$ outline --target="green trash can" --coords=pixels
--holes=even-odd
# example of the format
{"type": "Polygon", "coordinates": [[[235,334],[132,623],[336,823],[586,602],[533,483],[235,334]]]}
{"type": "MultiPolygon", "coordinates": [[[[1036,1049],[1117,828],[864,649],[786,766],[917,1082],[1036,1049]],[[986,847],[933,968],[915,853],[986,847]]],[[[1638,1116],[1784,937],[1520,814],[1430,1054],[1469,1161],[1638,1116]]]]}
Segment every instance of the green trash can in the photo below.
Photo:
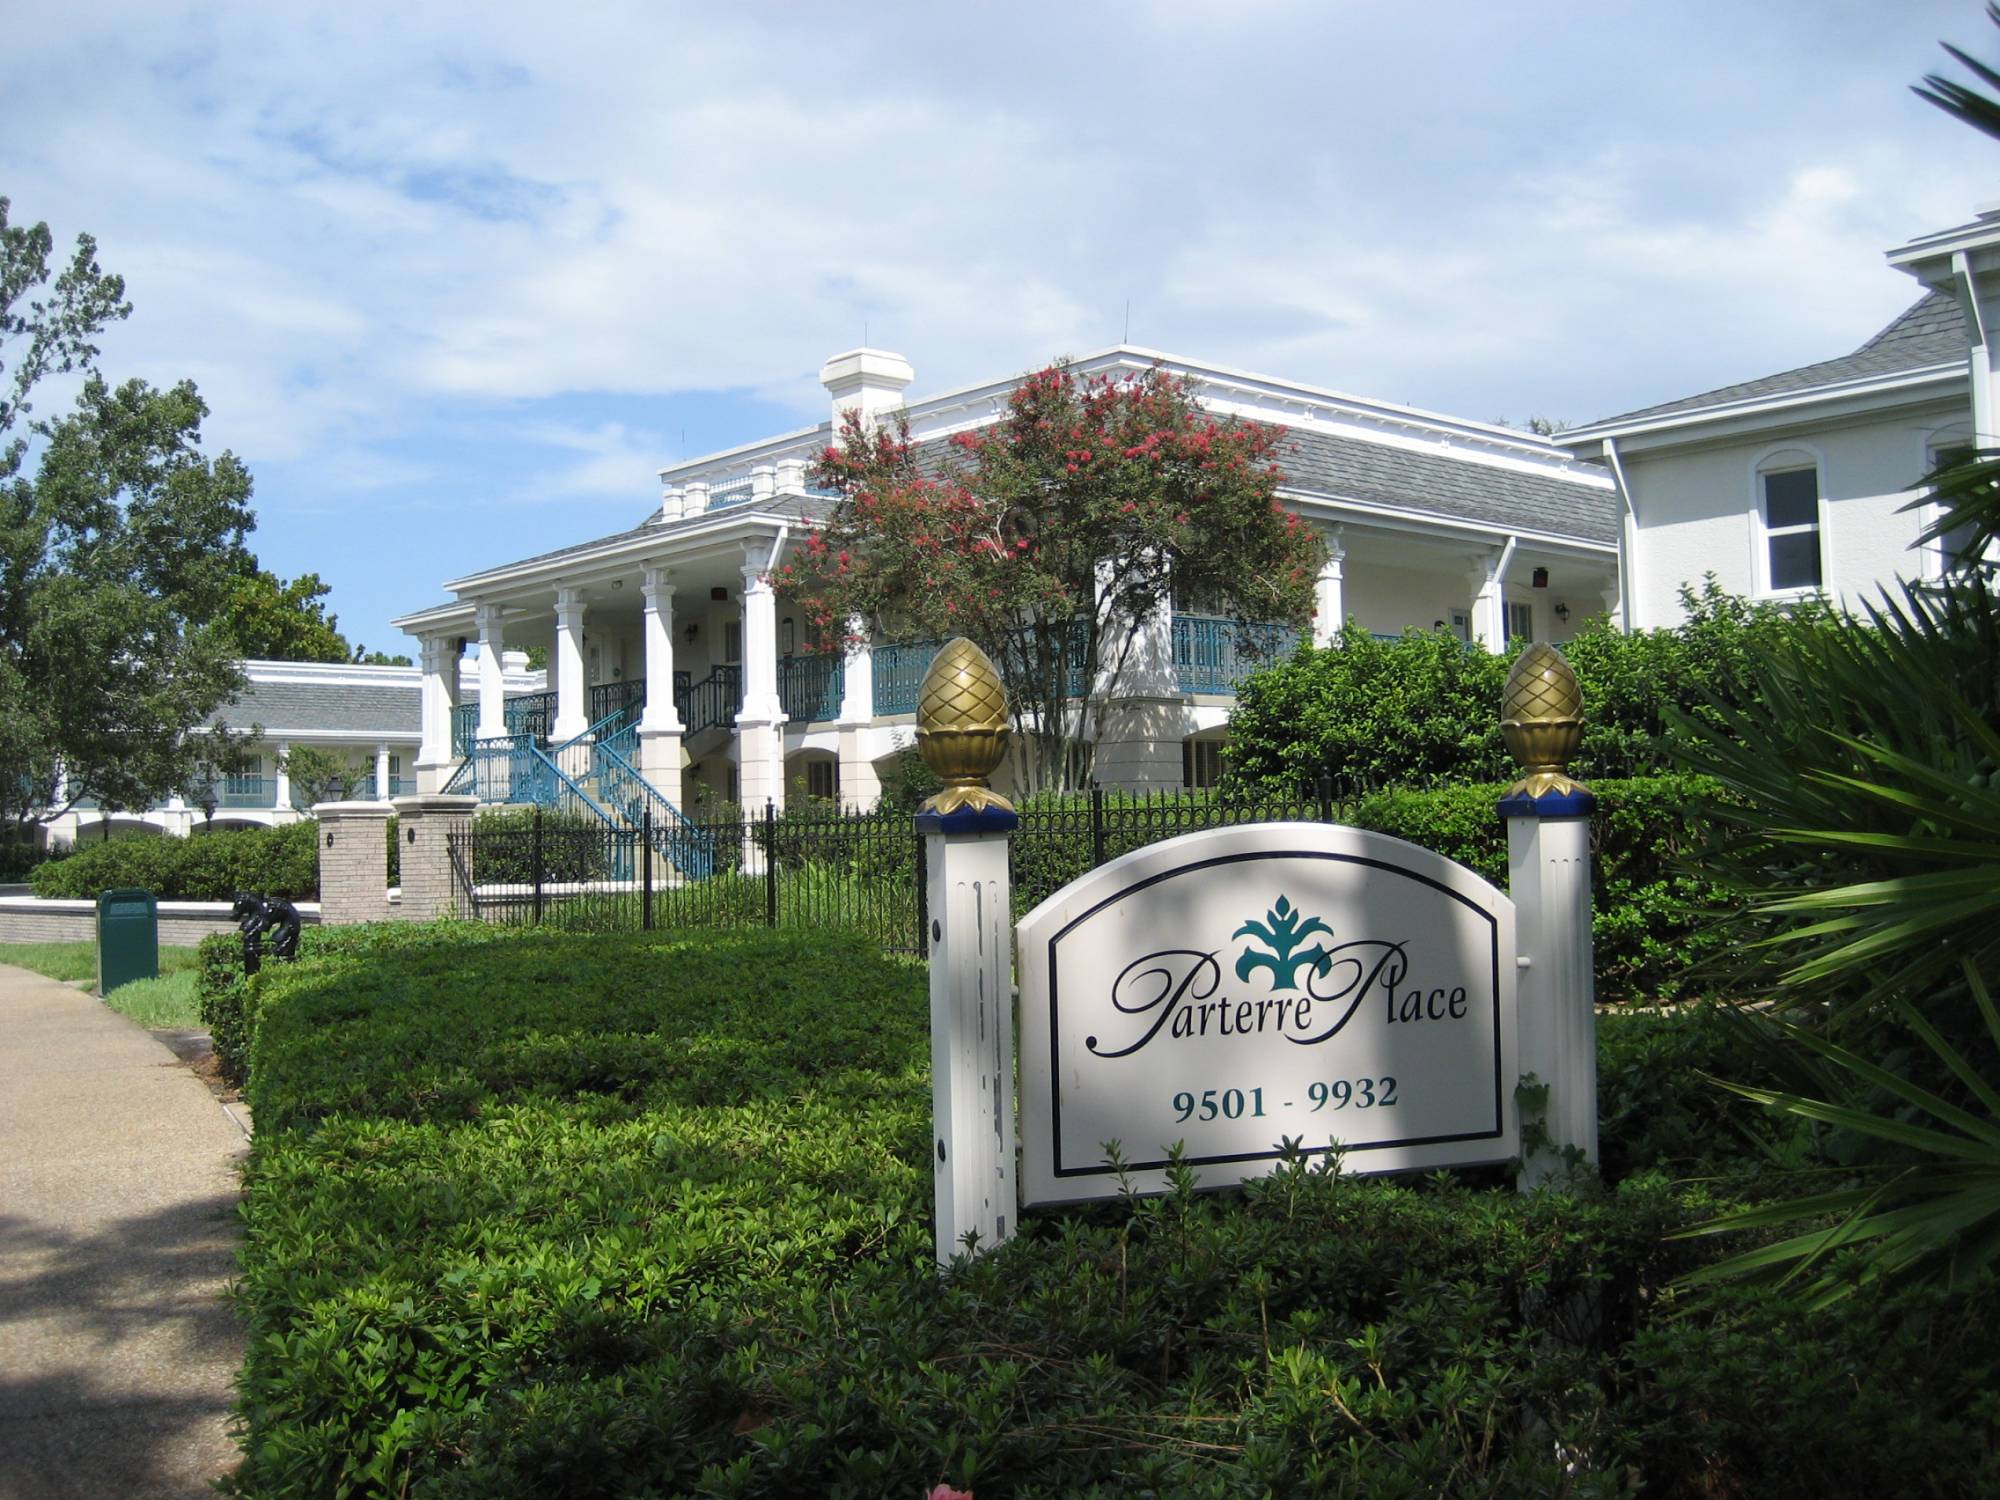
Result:
{"type": "Polygon", "coordinates": [[[96,912],[98,966],[98,995],[103,996],[131,981],[159,976],[157,899],[151,892],[139,889],[106,890],[98,896],[96,912]]]}

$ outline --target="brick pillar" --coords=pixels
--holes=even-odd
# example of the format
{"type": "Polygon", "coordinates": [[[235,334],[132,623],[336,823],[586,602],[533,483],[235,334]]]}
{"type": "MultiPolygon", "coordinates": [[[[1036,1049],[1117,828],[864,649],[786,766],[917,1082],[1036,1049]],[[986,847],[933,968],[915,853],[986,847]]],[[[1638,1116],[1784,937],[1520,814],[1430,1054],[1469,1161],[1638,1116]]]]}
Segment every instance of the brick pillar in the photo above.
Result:
{"type": "Polygon", "coordinates": [[[430,794],[395,798],[392,802],[399,821],[399,848],[401,883],[401,914],[406,920],[425,921],[456,914],[457,877],[452,864],[448,841],[450,834],[470,830],[479,799],[472,796],[430,794]]]}
{"type": "Polygon", "coordinates": [[[386,801],[352,801],[316,804],[312,810],[317,823],[318,868],[322,926],[386,920],[395,915],[387,901],[385,829],[392,810],[386,801]]]}

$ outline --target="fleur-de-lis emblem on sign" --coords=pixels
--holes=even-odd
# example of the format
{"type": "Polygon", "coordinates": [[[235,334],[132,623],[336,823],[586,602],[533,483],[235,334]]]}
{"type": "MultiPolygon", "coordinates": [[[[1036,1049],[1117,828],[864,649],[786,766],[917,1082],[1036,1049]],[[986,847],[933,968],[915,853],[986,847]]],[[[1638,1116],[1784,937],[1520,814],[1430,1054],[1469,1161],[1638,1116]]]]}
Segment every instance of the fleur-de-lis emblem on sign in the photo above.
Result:
{"type": "Polygon", "coordinates": [[[1330,968],[1333,960],[1322,943],[1300,952],[1299,945],[1315,932],[1333,936],[1332,929],[1318,918],[1304,918],[1282,893],[1263,923],[1253,919],[1245,922],[1231,937],[1249,937],[1271,951],[1267,954],[1244,950],[1235,964],[1238,979],[1247,980],[1256,968],[1270,969],[1272,991],[1298,988],[1296,974],[1305,965],[1323,976],[1330,968]]]}

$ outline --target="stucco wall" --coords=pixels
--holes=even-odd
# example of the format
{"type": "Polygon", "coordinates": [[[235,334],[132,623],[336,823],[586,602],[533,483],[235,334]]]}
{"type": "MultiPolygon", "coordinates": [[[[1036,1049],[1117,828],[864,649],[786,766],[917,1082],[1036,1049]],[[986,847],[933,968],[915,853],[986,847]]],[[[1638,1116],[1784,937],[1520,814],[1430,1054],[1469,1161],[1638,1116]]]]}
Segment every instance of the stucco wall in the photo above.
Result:
{"type": "Polygon", "coordinates": [[[1696,585],[1711,571],[1725,591],[1759,595],[1759,465],[1782,452],[1810,456],[1820,472],[1822,565],[1827,591],[1847,606],[1858,605],[1895,577],[1921,576],[1927,560],[1913,545],[1922,525],[1921,513],[1902,511],[1929,462],[1932,447],[1963,422],[1963,407],[1955,402],[1828,430],[1770,429],[1756,436],[1700,448],[1625,453],[1623,465],[1634,496],[1639,532],[1633,598],[1636,626],[1669,626],[1683,617],[1677,597],[1682,584],[1696,585]]]}

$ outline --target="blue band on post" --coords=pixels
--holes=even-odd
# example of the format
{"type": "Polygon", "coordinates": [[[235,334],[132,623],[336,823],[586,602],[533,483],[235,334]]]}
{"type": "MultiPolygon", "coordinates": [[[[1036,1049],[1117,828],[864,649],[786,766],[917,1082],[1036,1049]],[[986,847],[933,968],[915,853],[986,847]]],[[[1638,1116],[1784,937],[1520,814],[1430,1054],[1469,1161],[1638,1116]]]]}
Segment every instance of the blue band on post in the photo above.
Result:
{"type": "Polygon", "coordinates": [[[988,807],[983,809],[963,808],[947,813],[931,811],[919,812],[915,818],[915,831],[920,834],[934,834],[996,833],[1011,831],[1019,826],[1019,814],[1011,808],[988,807]]]}
{"type": "Polygon", "coordinates": [[[1587,817],[1593,813],[1596,805],[1594,796],[1585,789],[1572,792],[1548,792],[1536,798],[1521,792],[1505,796],[1498,802],[1498,812],[1503,819],[1532,818],[1587,817]]]}

